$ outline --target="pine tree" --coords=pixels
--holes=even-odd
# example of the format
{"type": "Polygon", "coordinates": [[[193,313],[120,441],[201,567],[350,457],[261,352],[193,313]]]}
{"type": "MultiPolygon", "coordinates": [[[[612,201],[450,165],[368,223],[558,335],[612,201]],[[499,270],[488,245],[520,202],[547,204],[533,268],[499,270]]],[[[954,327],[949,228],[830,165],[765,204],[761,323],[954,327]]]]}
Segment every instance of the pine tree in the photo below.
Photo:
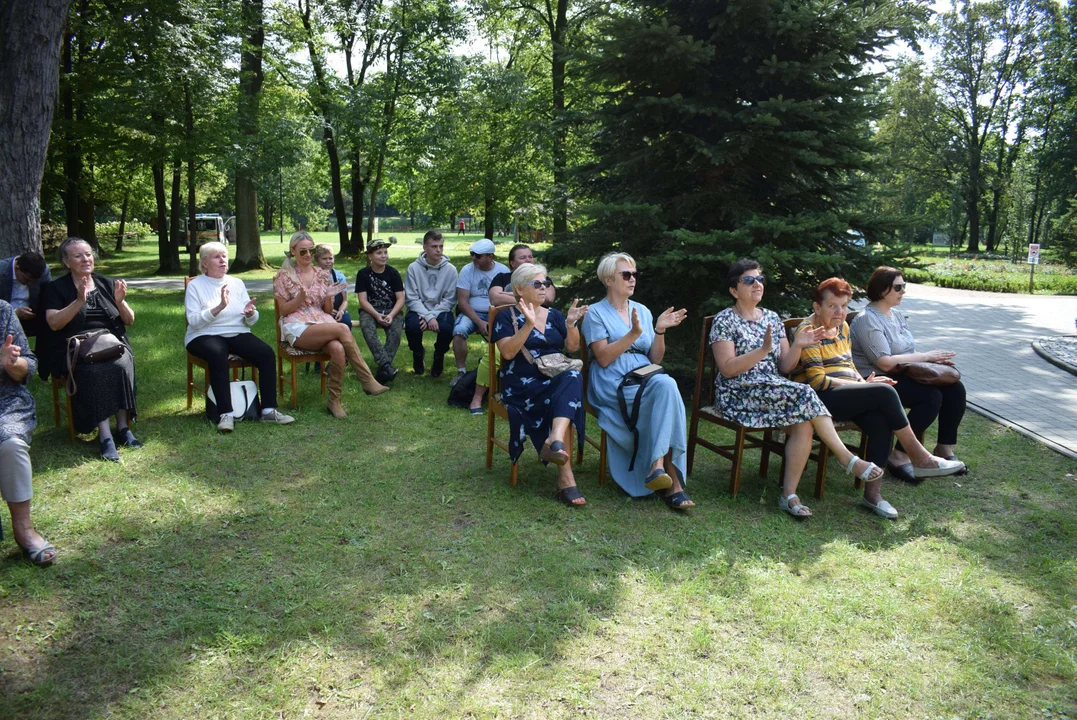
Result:
{"type": "Polygon", "coordinates": [[[732,303],[723,278],[730,263],[740,257],[756,258],[772,280],[763,304],[774,310],[805,313],[817,281],[836,274],[861,284],[885,256],[870,248],[886,234],[879,219],[861,216],[854,209],[872,162],[871,121],[878,116],[876,77],[868,65],[915,17],[899,0],[860,2],[737,0],[637,0],[634,8],[610,21],[605,42],[588,63],[595,84],[609,90],[594,123],[594,163],[586,169],[585,185],[595,203],[589,208],[590,222],[571,242],[553,247],[553,262],[586,262],[616,247],[634,255],[644,274],[636,296],[657,312],[671,305],[688,307],[693,318],[732,303]]]}

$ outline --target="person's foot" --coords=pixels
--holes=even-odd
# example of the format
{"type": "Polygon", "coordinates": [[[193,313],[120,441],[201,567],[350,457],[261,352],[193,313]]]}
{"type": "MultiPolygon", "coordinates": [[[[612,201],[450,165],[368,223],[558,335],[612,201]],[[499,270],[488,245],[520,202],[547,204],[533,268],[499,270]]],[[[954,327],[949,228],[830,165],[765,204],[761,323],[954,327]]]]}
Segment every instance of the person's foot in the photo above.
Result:
{"type": "Polygon", "coordinates": [[[112,437],[99,441],[100,454],[101,458],[112,462],[118,462],[122,461],[118,452],[114,441],[112,437]]]}
{"type": "Polygon", "coordinates": [[[583,507],[586,503],[586,499],[580,492],[575,483],[565,484],[559,479],[558,482],[558,489],[556,496],[558,500],[568,505],[575,507],[583,507]]]}
{"type": "Polygon", "coordinates": [[[119,445],[134,449],[142,448],[143,444],[135,437],[133,433],[127,426],[123,428],[118,428],[117,435],[119,441],[119,445]]]}
{"type": "Polygon", "coordinates": [[[450,380],[449,385],[450,387],[454,387],[466,373],[466,368],[458,368],[456,376],[450,380]]]}
{"type": "Polygon", "coordinates": [[[294,422],[294,417],[281,413],[275,408],[267,412],[263,412],[260,417],[260,421],[275,424],[285,425],[294,422]]]}
{"type": "Polygon", "coordinates": [[[424,364],[425,351],[417,353],[413,353],[413,371],[415,375],[422,375],[425,371],[425,362],[424,364]]]}
{"type": "Polygon", "coordinates": [[[221,416],[217,426],[218,431],[224,433],[231,433],[234,429],[234,420],[233,416],[229,414],[226,414],[221,416]]]}
{"type": "Polygon", "coordinates": [[[442,375],[444,362],[444,353],[439,353],[435,352],[431,368],[431,377],[437,378],[442,375]]]}
{"type": "Polygon", "coordinates": [[[896,449],[894,449],[888,458],[887,463],[891,465],[900,466],[908,464],[912,462],[910,456],[903,452],[896,449]]]}
{"type": "Polygon", "coordinates": [[[33,537],[16,538],[16,542],[26,558],[32,563],[40,567],[45,567],[51,564],[57,556],[57,552],[54,546],[49,543],[37,533],[33,531],[33,537]]]}
{"type": "Polygon", "coordinates": [[[385,384],[389,382],[389,379],[385,371],[384,367],[380,367],[374,375],[375,379],[378,383],[385,384]]]}

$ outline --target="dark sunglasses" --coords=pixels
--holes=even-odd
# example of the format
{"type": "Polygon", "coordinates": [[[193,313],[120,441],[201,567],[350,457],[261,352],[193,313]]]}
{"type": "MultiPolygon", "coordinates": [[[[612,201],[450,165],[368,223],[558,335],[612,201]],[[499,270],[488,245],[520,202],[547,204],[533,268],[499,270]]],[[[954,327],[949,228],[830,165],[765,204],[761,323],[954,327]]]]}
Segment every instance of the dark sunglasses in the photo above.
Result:
{"type": "Polygon", "coordinates": [[[760,274],[755,276],[743,276],[739,279],[744,285],[751,286],[756,283],[765,286],[767,279],[765,275],[760,274]]]}
{"type": "Polygon", "coordinates": [[[907,283],[894,283],[892,286],[893,290],[897,292],[905,292],[907,285],[907,283]]]}
{"type": "Polygon", "coordinates": [[[296,251],[299,256],[304,256],[313,255],[314,250],[312,249],[301,248],[296,251]]]}
{"type": "Polygon", "coordinates": [[[548,279],[542,281],[536,280],[526,284],[537,290],[543,288],[548,288],[552,286],[553,282],[548,279]]]}
{"type": "Polygon", "coordinates": [[[640,276],[640,271],[621,271],[621,275],[624,281],[628,281],[634,279],[638,280],[640,276]]]}

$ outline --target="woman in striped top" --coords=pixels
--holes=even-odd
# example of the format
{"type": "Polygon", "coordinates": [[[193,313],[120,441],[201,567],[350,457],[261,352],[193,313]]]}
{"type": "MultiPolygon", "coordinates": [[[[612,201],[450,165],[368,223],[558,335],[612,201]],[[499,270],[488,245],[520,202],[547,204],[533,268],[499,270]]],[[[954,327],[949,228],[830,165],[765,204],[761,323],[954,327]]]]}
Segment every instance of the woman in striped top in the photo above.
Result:
{"type": "MultiPolygon", "coordinates": [[[[819,344],[802,349],[799,364],[793,374],[793,379],[811,385],[836,421],[853,421],[868,434],[867,460],[881,466],[885,463],[893,467],[890,451],[891,434],[896,434],[912,461],[913,479],[953,474],[964,469],[963,463],[932,456],[915,437],[891,378],[872,373],[865,379],[858,372],[852,360],[849,325],[845,322],[853,289],[844,279],[830,278],[820,284],[813,295],[813,313],[796,328],[794,336],[824,326],[826,334],[819,344]]],[[[864,504],[881,516],[893,518],[897,516],[896,510],[881,497],[881,479],[865,483],[864,504]]]]}

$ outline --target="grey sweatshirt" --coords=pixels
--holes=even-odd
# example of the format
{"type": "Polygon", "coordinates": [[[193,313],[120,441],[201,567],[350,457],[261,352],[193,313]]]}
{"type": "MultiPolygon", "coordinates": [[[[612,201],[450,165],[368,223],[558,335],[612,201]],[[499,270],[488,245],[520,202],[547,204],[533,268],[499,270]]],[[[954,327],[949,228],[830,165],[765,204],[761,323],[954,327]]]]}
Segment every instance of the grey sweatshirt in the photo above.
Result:
{"type": "Polygon", "coordinates": [[[426,320],[434,319],[438,314],[451,311],[456,301],[456,285],[458,272],[445,256],[436,267],[427,262],[425,253],[422,253],[417,260],[408,267],[404,283],[405,299],[408,309],[426,320]]]}

